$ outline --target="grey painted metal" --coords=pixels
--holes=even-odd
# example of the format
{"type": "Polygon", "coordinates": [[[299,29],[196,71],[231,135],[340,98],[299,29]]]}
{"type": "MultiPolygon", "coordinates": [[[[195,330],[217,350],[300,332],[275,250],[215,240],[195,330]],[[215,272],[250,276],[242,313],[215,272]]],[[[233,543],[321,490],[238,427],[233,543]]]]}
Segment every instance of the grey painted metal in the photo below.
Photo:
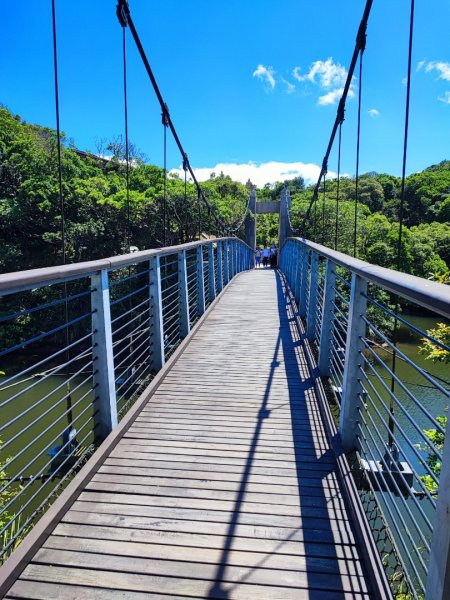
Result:
{"type": "Polygon", "coordinates": [[[224,286],[223,279],[223,242],[219,241],[217,243],[217,293],[221,292],[224,286]]]}
{"type": "Polygon", "coordinates": [[[334,311],[333,304],[335,297],[335,266],[330,259],[326,259],[325,281],[324,294],[322,308],[322,317],[318,365],[321,376],[330,376],[331,354],[331,343],[333,336],[333,329],[332,325],[334,317],[334,311]]]}
{"type": "Polygon", "coordinates": [[[94,378],[94,384],[96,391],[96,397],[95,401],[97,412],[94,418],[97,429],[97,434],[100,439],[105,439],[118,423],[113,352],[109,284],[109,279],[107,270],[102,270],[91,276],[92,292],[91,296],[93,344],[94,378]]]}
{"type": "Polygon", "coordinates": [[[214,259],[215,261],[214,254],[214,250],[213,243],[208,243],[208,275],[209,273],[208,282],[209,283],[208,290],[209,299],[212,303],[216,296],[215,278],[214,259]]]}
{"type": "MultiPolygon", "coordinates": [[[[446,435],[443,450],[443,457],[439,482],[439,491],[434,521],[433,534],[429,564],[425,600],[448,600],[450,597],[450,435],[446,435]]],[[[447,418],[447,423],[450,424],[450,409],[449,407],[447,418]]]]}
{"type": "Polygon", "coordinates": [[[244,222],[245,226],[245,240],[251,251],[254,253],[256,246],[256,194],[255,190],[253,186],[251,186],[249,192],[248,211],[244,222]]]}
{"type": "Polygon", "coordinates": [[[150,330],[152,342],[150,350],[150,362],[152,371],[156,372],[162,368],[165,363],[164,340],[162,305],[161,282],[160,256],[158,255],[151,258],[149,262],[150,274],[150,281],[149,290],[151,311],[150,330]]]}
{"type": "Polygon", "coordinates": [[[339,429],[341,436],[341,441],[344,452],[349,452],[357,446],[357,435],[358,408],[360,401],[359,396],[364,394],[360,379],[360,369],[362,361],[362,353],[364,349],[363,339],[366,333],[366,325],[363,318],[366,314],[367,302],[366,296],[367,292],[367,281],[353,272],[352,278],[348,327],[345,354],[339,429]]]}
{"type": "Polygon", "coordinates": [[[289,221],[289,212],[291,204],[291,200],[289,192],[287,188],[282,191],[279,208],[279,247],[282,248],[287,240],[291,233],[289,221]]]}
{"type": "Polygon", "coordinates": [[[198,316],[204,315],[205,310],[205,302],[204,279],[204,274],[203,251],[203,246],[199,246],[196,251],[197,267],[197,312],[198,316]]]}
{"type": "Polygon", "coordinates": [[[257,201],[256,204],[256,214],[275,214],[279,213],[280,209],[280,201],[257,201]]]}
{"type": "Polygon", "coordinates": [[[377,266],[330,249],[302,238],[292,238],[306,247],[331,260],[336,264],[344,267],[368,281],[376,284],[376,285],[444,316],[450,319],[450,286],[442,284],[404,273],[398,271],[377,266]]]}
{"type": "Polygon", "coordinates": [[[309,271],[309,263],[310,251],[305,247],[303,247],[302,252],[301,280],[299,308],[299,313],[300,317],[304,318],[307,313],[307,295],[309,271]]]}
{"type": "MultiPolygon", "coordinates": [[[[176,254],[181,250],[191,250],[209,243],[208,241],[196,241],[180,245],[141,251],[98,260],[22,271],[0,274],[0,295],[7,295],[23,291],[56,284],[88,277],[101,270],[110,270],[135,265],[148,261],[156,256],[163,257],[176,254]]],[[[230,239],[231,238],[219,238],[215,241],[230,239]]],[[[245,244],[240,239],[239,244],[245,244]]]]}
{"type": "Polygon", "coordinates": [[[180,336],[185,337],[189,334],[190,328],[189,303],[187,275],[186,252],[187,251],[183,250],[178,253],[178,280],[179,302],[180,330],[180,336]]]}
{"type": "Polygon", "coordinates": [[[309,288],[307,311],[307,322],[306,333],[309,340],[315,339],[316,335],[316,330],[317,310],[316,310],[318,299],[318,274],[319,258],[317,254],[313,253],[311,257],[311,268],[309,288]]]}
{"type": "Polygon", "coordinates": [[[230,241],[226,240],[223,243],[223,256],[224,260],[223,281],[225,287],[228,283],[230,278],[230,274],[229,251],[229,242],[230,241]]]}

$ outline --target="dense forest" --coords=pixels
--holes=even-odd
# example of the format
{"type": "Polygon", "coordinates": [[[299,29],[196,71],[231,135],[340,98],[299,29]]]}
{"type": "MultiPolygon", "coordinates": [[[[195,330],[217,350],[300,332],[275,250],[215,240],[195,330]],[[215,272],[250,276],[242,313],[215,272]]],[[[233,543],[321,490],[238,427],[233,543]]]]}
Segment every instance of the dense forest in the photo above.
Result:
{"type": "MultiPolygon", "coordinates": [[[[62,169],[67,261],[72,262],[98,258],[126,252],[129,245],[142,249],[160,246],[164,243],[164,209],[167,221],[166,244],[176,244],[198,238],[199,231],[209,234],[219,234],[214,217],[198,199],[194,185],[173,174],[168,174],[166,187],[163,169],[145,163],[132,145],[128,192],[123,140],[119,138],[104,144],[103,157],[78,151],[70,140],[63,136],[62,169]]],[[[0,233],[3,244],[0,249],[0,270],[5,272],[57,264],[62,260],[61,225],[56,134],[54,130],[26,123],[4,107],[0,107],[0,233]]],[[[445,282],[450,266],[450,161],[445,161],[406,178],[401,270],[423,277],[433,277],[445,282]]],[[[358,189],[357,248],[358,257],[383,266],[396,268],[401,179],[388,174],[366,173],[360,177],[358,189]]],[[[339,182],[338,236],[335,240],[338,180],[327,180],[312,211],[305,233],[311,239],[348,253],[353,254],[355,180],[343,177],[339,182]]],[[[239,222],[247,204],[248,188],[222,174],[212,173],[210,179],[202,184],[206,197],[220,218],[230,227],[239,222]]],[[[292,222],[295,227],[302,222],[313,193],[313,186],[306,187],[300,177],[285,183],[268,184],[257,191],[257,200],[278,199],[284,185],[288,186],[292,199],[292,222]]],[[[258,219],[258,244],[269,243],[277,239],[278,219],[277,215],[260,215],[258,219]]]]}

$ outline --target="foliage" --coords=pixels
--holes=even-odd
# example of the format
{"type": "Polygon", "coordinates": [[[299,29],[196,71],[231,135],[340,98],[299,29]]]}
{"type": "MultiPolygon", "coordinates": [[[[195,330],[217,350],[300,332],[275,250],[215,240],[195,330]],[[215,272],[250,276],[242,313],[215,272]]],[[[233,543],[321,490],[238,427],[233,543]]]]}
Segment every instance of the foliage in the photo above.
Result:
{"type": "MultiPolygon", "coordinates": [[[[419,352],[424,355],[426,359],[436,363],[437,362],[450,363],[450,352],[433,341],[427,338],[422,338],[422,344],[419,348],[419,352]]],[[[450,325],[443,323],[438,323],[436,328],[431,329],[427,331],[428,335],[448,347],[450,346],[450,325]]]]}

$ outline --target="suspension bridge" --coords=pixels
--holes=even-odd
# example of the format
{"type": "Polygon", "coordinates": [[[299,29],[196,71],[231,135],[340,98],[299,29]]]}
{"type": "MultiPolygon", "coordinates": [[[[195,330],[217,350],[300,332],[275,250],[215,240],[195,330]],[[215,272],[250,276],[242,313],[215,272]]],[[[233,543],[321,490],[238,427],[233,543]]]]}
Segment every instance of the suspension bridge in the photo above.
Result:
{"type": "MultiPolygon", "coordinates": [[[[0,482],[6,500],[0,511],[0,532],[3,538],[0,596],[7,598],[188,598],[354,600],[391,598],[441,600],[450,598],[450,446],[440,446],[425,433],[432,429],[445,438],[445,427],[418,393],[419,385],[428,388],[447,410],[450,391],[446,381],[432,375],[398,348],[397,331],[400,326],[448,351],[443,342],[418,329],[398,312],[399,301],[450,318],[450,294],[448,286],[366,263],[347,255],[304,238],[306,223],[316,217],[318,196],[337,131],[340,143],[346,97],[354,70],[365,49],[365,32],[372,2],[366,3],[347,80],[314,196],[298,233],[293,225],[287,188],[277,202],[259,203],[252,188],[243,217],[228,227],[214,211],[195,176],[142,47],[126,1],[117,4],[124,37],[124,89],[126,114],[125,31],[130,29],[162,109],[164,133],[170,129],[181,153],[184,170],[197,186],[198,198],[214,216],[219,236],[92,261],[0,275],[0,295],[10,303],[0,323],[12,331],[0,356],[28,356],[25,366],[0,382],[1,448],[11,455],[0,482]],[[257,214],[279,212],[279,263],[277,269],[254,269],[257,214]],[[17,335],[16,324],[34,318],[46,325],[29,337],[17,335]],[[396,309],[380,300],[379,290],[396,298],[396,309]],[[381,316],[395,323],[392,336],[383,329],[381,316]],[[46,354],[34,355],[35,343],[47,341],[46,354]],[[53,290],[44,304],[36,290],[53,290]],[[396,361],[406,363],[407,376],[396,371],[396,361]]],[[[414,8],[412,1],[402,191],[403,202],[408,123],[409,84],[414,8]]],[[[57,119],[59,129],[55,13],[53,9],[57,119]]],[[[62,218],[64,203],[60,155],[59,172],[62,218]]],[[[125,162],[129,179],[128,135],[125,162]]]]}

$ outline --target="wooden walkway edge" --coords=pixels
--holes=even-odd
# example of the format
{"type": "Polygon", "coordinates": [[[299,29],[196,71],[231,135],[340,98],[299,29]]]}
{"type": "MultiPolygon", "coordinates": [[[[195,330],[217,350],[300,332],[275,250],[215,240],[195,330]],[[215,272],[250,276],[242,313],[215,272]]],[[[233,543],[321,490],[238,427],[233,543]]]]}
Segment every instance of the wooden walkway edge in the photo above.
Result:
{"type": "Polygon", "coordinates": [[[225,290],[117,428],[83,468],[0,571],[0,597],[78,599],[209,598],[287,600],[362,600],[388,598],[367,565],[367,539],[361,544],[348,505],[348,493],[342,479],[342,457],[335,457],[329,427],[324,420],[299,331],[279,274],[263,269],[241,274],[225,290]]]}

